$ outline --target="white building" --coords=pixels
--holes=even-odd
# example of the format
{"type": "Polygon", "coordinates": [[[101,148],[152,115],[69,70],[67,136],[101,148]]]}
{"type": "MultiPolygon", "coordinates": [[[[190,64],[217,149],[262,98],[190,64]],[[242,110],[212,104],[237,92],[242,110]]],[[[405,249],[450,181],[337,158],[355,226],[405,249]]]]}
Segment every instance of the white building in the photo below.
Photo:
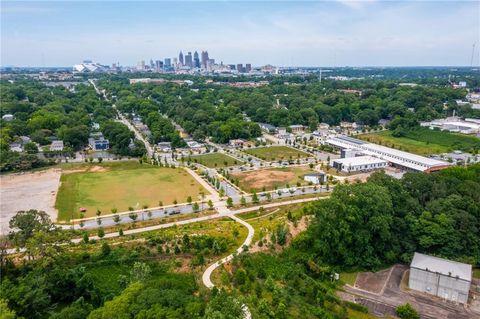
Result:
{"type": "Polygon", "coordinates": [[[14,118],[15,117],[11,114],[6,114],[2,116],[2,119],[6,121],[12,121],[14,118]]]}
{"type": "Polygon", "coordinates": [[[64,144],[62,140],[61,140],[52,141],[52,142],[50,146],[50,151],[63,151],[64,147],[64,144]]]}
{"type": "Polygon", "coordinates": [[[406,152],[383,146],[371,143],[345,136],[340,136],[327,139],[328,144],[341,149],[354,149],[365,155],[368,155],[387,161],[395,166],[401,167],[405,169],[416,171],[429,172],[440,170],[449,167],[450,163],[413,154],[406,152]]]}
{"type": "Polygon", "coordinates": [[[429,127],[431,129],[437,128],[443,130],[449,131],[450,132],[454,132],[466,134],[475,134],[480,133],[480,123],[476,123],[476,121],[463,120],[457,117],[449,117],[444,119],[437,119],[430,122],[421,122],[420,125],[425,127],[429,127]]]}
{"type": "Polygon", "coordinates": [[[310,173],[304,175],[304,179],[305,181],[310,183],[310,182],[317,185],[322,183],[326,182],[326,174],[324,173],[310,173]]]}
{"type": "Polygon", "coordinates": [[[91,61],[84,61],[84,62],[80,64],[74,65],[73,70],[76,73],[89,73],[104,72],[108,70],[108,67],[95,63],[91,61]]]}
{"type": "Polygon", "coordinates": [[[172,148],[171,147],[171,143],[169,142],[159,142],[157,145],[160,152],[165,152],[163,153],[171,152],[172,148]]]}
{"type": "Polygon", "coordinates": [[[388,162],[384,160],[371,156],[360,156],[358,157],[352,157],[336,159],[332,160],[331,163],[332,166],[340,171],[348,173],[353,172],[367,171],[385,168],[388,164],[388,162]]]}
{"type": "Polygon", "coordinates": [[[463,303],[467,303],[472,277],[472,266],[470,265],[448,260],[419,253],[415,253],[410,266],[409,283],[409,288],[415,290],[434,295],[447,300],[463,303]]]}

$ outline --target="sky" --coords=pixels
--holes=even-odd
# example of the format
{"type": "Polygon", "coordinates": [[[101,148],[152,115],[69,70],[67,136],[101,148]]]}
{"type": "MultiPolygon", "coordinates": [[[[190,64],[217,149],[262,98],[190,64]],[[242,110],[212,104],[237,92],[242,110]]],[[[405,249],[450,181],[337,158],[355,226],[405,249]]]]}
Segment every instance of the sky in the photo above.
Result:
{"type": "Polygon", "coordinates": [[[135,65],[142,60],[148,61],[178,56],[180,49],[184,52],[208,50],[210,58],[229,64],[250,63],[255,66],[270,64],[281,66],[470,66],[474,43],[473,65],[479,65],[480,31],[480,1],[381,1],[377,0],[357,1],[336,0],[325,1],[145,1],[0,1],[1,31],[0,65],[5,66],[71,66],[87,59],[107,65],[118,62],[122,65],[135,65]]]}

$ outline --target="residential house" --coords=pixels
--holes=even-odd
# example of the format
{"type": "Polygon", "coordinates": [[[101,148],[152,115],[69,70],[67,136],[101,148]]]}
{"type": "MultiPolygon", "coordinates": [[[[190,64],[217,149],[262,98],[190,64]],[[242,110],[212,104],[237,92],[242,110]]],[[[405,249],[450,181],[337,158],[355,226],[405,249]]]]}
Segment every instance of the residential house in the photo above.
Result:
{"type": "Polygon", "coordinates": [[[49,149],[51,150],[49,151],[63,151],[64,147],[64,143],[63,140],[55,140],[57,141],[52,141],[52,142],[49,149]]]}
{"type": "Polygon", "coordinates": [[[302,134],[304,131],[305,127],[302,125],[290,125],[289,128],[290,128],[292,133],[297,135],[298,134],[302,134]]]}
{"type": "Polygon", "coordinates": [[[104,135],[100,132],[98,132],[90,134],[90,138],[88,140],[90,148],[95,151],[99,151],[108,150],[109,148],[109,141],[102,136],[104,135]]]}

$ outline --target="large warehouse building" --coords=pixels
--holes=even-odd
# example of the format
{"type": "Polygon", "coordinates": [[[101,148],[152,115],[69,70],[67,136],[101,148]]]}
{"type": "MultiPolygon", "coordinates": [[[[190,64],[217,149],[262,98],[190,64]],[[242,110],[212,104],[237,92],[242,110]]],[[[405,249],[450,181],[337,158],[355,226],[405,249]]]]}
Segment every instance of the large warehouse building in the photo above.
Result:
{"type": "Polygon", "coordinates": [[[415,253],[410,266],[409,283],[409,288],[415,290],[438,296],[444,299],[461,303],[467,303],[472,277],[472,266],[470,265],[418,253],[415,253]]]}
{"type": "Polygon", "coordinates": [[[446,168],[451,164],[446,162],[421,156],[383,146],[371,143],[345,136],[339,136],[335,137],[329,138],[325,142],[337,148],[344,149],[351,149],[366,155],[372,156],[386,161],[395,166],[414,171],[430,172],[440,170],[446,168]]]}

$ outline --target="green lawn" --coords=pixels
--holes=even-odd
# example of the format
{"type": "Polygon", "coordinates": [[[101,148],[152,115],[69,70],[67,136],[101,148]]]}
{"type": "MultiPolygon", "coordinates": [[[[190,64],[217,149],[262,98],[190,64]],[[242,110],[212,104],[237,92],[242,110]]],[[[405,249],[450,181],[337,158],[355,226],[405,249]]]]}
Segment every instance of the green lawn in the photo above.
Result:
{"type": "Polygon", "coordinates": [[[340,280],[346,284],[348,284],[353,287],[356,281],[357,275],[359,273],[355,272],[351,273],[342,272],[341,274],[340,272],[340,280]]]}
{"type": "Polygon", "coordinates": [[[231,157],[225,154],[219,153],[212,153],[208,154],[192,156],[185,159],[192,162],[199,163],[210,168],[225,167],[236,165],[240,165],[244,163],[244,162],[231,157]]]}
{"type": "Polygon", "coordinates": [[[172,204],[175,199],[179,202],[186,202],[188,195],[196,200],[202,191],[208,194],[204,188],[185,170],[177,168],[164,168],[148,165],[143,165],[133,161],[112,163],[83,165],[78,169],[71,172],[64,172],[61,177],[61,184],[57,197],[55,206],[59,212],[58,219],[63,221],[79,217],[79,209],[84,206],[87,210],[85,217],[94,216],[98,208],[104,214],[110,214],[112,208],[116,208],[119,212],[128,210],[128,206],[140,210],[144,204],[150,207],[158,206],[161,200],[164,205],[172,204]]]}
{"type": "Polygon", "coordinates": [[[235,179],[238,179],[240,188],[248,192],[252,190],[261,191],[265,188],[265,190],[274,190],[275,188],[283,188],[287,186],[287,183],[290,187],[297,186],[297,181],[302,185],[308,184],[302,179],[305,174],[313,172],[312,170],[306,167],[292,167],[290,168],[278,168],[257,170],[246,172],[231,174],[235,179]]]}
{"type": "Polygon", "coordinates": [[[267,161],[271,161],[286,160],[302,158],[310,157],[311,154],[301,151],[285,146],[273,146],[271,147],[266,147],[254,148],[245,150],[243,151],[247,153],[267,161]]]}
{"type": "Polygon", "coordinates": [[[476,278],[480,279],[480,268],[474,268],[473,271],[473,277],[476,278]]]}
{"type": "Polygon", "coordinates": [[[406,137],[396,137],[392,136],[391,131],[384,131],[376,133],[363,134],[358,136],[359,139],[386,146],[421,155],[427,155],[451,152],[455,150],[469,151],[474,148],[476,149],[480,149],[480,139],[472,136],[461,134],[432,130],[425,128],[419,128],[415,130],[407,133],[406,137]]]}

